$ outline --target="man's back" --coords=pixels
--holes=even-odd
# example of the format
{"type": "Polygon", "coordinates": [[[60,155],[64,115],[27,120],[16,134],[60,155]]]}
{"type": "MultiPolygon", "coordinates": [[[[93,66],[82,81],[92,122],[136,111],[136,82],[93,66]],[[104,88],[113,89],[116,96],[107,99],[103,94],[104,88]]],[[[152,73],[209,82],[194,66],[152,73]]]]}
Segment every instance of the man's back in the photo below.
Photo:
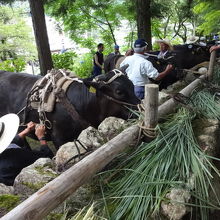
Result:
{"type": "Polygon", "coordinates": [[[120,67],[121,67],[127,64],[129,65],[127,69],[126,70],[128,77],[133,83],[136,86],[143,86],[148,83],[149,83],[149,79],[147,78],[156,78],[158,75],[158,71],[155,69],[150,61],[146,60],[145,56],[140,54],[135,53],[134,55],[126,57],[124,61],[121,63],[120,67]]]}

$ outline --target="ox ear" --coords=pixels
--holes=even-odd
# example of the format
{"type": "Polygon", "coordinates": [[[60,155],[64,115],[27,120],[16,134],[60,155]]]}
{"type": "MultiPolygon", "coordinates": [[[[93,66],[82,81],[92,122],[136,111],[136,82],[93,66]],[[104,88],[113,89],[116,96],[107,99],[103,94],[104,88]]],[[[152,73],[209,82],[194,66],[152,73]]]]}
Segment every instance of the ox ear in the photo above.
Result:
{"type": "Polygon", "coordinates": [[[126,74],[125,70],[128,68],[129,64],[127,64],[119,68],[119,70],[126,74]]]}
{"type": "Polygon", "coordinates": [[[90,92],[95,93],[96,93],[96,89],[97,90],[104,92],[104,91],[109,89],[109,85],[107,85],[102,82],[98,82],[85,79],[83,81],[84,83],[88,88],[90,92]]]}

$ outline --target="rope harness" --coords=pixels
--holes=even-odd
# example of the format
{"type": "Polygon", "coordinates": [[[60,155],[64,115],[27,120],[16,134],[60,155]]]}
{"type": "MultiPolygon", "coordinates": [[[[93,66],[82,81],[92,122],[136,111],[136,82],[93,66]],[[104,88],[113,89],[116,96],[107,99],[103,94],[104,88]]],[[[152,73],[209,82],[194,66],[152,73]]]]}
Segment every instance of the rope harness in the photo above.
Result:
{"type": "Polygon", "coordinates": [[[77,78],[73,78],[69,77],[70,73],[60,69],[58,70],[53,69],[48,72],[45,76],[37,81],[32,88],[27,97],[27,101],[26,105],[18,114],[23,111],[27,109],[35,109],[38,111],[40,123],[44,125],[48,129],[52,129],[52,124],[47,117],[46,112],[52,112],[54,108],[55,103],[58,102],[62,103],[65,108],[71,117],[76,120],[77,118],[84,128],[85,122],[78,113],[72,104],[71,104],[66,95],[66,91],[70,85],[74,82],[83,83],[82,81],[77,78]]]}

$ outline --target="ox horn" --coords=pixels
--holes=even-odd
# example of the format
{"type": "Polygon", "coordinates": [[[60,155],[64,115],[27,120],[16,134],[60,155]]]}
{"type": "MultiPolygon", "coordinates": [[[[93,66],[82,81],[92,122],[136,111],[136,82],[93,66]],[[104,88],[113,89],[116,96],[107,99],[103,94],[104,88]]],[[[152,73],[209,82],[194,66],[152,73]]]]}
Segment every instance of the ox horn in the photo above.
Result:
{"type": "Polygon", "coordinates": [[[128,68],[129,64],[127,64],[119,68],[119,70],[125,73],[125,70],[128,68]]]}

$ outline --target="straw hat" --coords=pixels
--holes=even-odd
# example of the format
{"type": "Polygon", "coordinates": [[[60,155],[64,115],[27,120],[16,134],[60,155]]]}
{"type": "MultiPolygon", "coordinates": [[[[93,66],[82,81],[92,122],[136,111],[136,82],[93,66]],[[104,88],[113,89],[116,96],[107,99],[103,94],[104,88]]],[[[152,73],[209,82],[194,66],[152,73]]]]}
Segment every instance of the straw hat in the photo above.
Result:
{"type": "Polygon", "coordinates": [[[164,40],[157,40],[154,42],[158,43],[162,43],[166,44],[169,48],[169,50],[173,50],[173,47],[171,43],[170,44],[170,40],[166,39],[162,39],[164,40]]]}
{"type": "Polygon", "coordinates": [[[191,44],[196,43],[199,39],[200,38],[196,36],[192,36],[187,39],[187,44],[191,44]]]}
{"type": "Polygon", "coordinates": [[[19,125],[19,117],[15,114],[7,114],[0,118],[0,153],[2,153],[8,146],[11,142],[15,136],[17,132],[19,125]]]}

